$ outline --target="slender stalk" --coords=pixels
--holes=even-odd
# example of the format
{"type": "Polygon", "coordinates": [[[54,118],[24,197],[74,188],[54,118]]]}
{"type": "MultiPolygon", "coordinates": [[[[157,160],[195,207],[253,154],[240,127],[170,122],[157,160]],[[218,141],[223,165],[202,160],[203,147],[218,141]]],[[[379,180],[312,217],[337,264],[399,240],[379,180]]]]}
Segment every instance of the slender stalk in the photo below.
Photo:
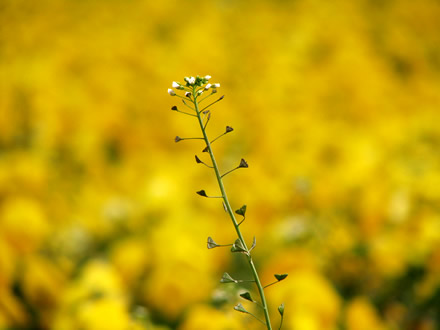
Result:
{"type": "Polygon", "coordinates": [[[244,239],[228,199],[224,186],[221,175],[219,171],[217,163],[212,150],[210,142],[207,135],[203,121],[201,117],[201,113],[206,107],[200,111],[196,93],[196,89],[194,86],[192,93],[193,95],[195,108],[200,127],[212,161],[213,167],[226,209],[230,217],[235,228],[237,234],[247,253],[245,253],[253,275],[256,284],[258,289],[264,313],[266,324],[268,330],[272,330],[268,308],[265,297],[264,293],[264,289],[259,278],[257,271],[244,239]]]}

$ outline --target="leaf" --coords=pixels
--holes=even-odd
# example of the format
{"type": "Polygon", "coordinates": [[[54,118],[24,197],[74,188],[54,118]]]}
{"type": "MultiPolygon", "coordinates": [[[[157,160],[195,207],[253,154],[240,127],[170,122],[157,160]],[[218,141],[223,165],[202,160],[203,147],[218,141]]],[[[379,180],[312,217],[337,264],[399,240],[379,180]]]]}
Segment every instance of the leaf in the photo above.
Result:
{"type": "Polygon", "coordinates": [[[249,292],[245,292],[239,295],[242,297],[242,298],[247,300],[253,302],[253,298],[252,300],[251,296],[249,292]]]}
{"type": "Polygon", "coordinates": [[[282,303],[278,308],[278,310],[281,316],[283,317],[284,313],[284,303],[282,303]]]}
{"type": "Polygon", "coordinates": [[[242,252],[247,252],[242,243],[240,239],[237,239],[232,246],[231,251],[232,252],[239,252],[244,253],[242,252]]]}
{"type": "Polygon", "coordinates": [[[247,206],[245,205],[243,205],[240,209],[236,210],[235,213],[244,217],[246,212],[247,206]]]}
{"type": "Polygon", "coordinates": [[[280,281],[284,280],[288,275],[289,274],[276,274],[274,275],[277,280],[280,281]]]}
{"type": "Polygon", "coordinates": [[[220,281],[222,283],[237,283],[237,280],[233,279],[227,272],[225,272],[222,277],[220,281]]]}
{"type": "Polygon", "coordinates": [[[237,312],[248,313],[242,305],[243,304],[239,303],[235,306],[234,305],[234,310],[239,311],[237,312]]]}
{"type": "Polygon", "coordinates": [[[210,249],[220,246],[210,237],[208,237],[207,242],[207,248],[210,249]]]}

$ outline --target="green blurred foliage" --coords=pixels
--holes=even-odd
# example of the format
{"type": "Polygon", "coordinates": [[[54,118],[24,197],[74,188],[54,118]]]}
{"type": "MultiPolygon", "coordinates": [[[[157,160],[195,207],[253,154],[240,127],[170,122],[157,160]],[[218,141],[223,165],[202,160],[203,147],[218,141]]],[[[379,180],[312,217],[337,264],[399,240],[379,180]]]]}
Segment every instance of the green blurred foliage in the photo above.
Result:
{"type": "Polygon", "coordinates": [[[208,132],[214,137],[230,124],[235,130],[214,144],[221,168],[228,171],[244,156],[250,165],[224,178],[234,208],[247,204],[247,218],[242,227],[248,241],[257,236],[256,261],[265,283],[273,282],[273,273],[290,273],[285,281],[266,289],[274,323],[278,323],[276,306],[285,303],[285,329],[313,330],[318,329],[437,329],[440,325],[440,128],[440,2],[433,0],[346,1],[289,0],[142,1],[2,0],[0,4],[0,329],[257,329],[259,325],[231,308],[239,301],[250,311],[253,307],[237,297],[244,288],[218,282],[225,270],[237,279],[250,277],[240,257],[230,255],[226,249],[206,250],[206,237],[211,236],[222,245],[235,240],[233,229],[217,200],[205,200],[194,193],[199,190],[217,191],[211,171],[194,163],[194,153],[203,156],[200,141],[173,142],[174,137],[199,135],[196,121],[168,110],[179,100],[166,94],[171,82],[189,75],[212,75],[213,82],[220,82],[226,98],[215,107],[208,132]]]}

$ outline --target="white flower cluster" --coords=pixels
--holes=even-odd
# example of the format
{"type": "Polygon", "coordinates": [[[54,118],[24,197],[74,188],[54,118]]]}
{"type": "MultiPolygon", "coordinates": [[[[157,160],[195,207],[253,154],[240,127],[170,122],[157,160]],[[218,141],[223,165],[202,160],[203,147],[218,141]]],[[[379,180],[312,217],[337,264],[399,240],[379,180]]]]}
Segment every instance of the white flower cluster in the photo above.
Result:
{"type": "Polygon", "coordinates": [[[176,96],[177,95],[174,89],[181,90],[185,90],[185,96],[190,98],[193,93],[196,93],[196,95],[200,95],[206,91],[210,89],[212,94],[217,92],[217,88],[219,88],[221,84],[217,83],[212,84],[208,82],[211,78],[210,74],[203,77],[198,77],[200,76],[195,77],[191,76],[192,77],[185,77],[184,80],[187,84],[182,84],[178,82],[172,81],[172,88],[168,88],[168,94],[172,96],[176,96]],[[196,88],[201,87],[198,89],[196,88]]]}

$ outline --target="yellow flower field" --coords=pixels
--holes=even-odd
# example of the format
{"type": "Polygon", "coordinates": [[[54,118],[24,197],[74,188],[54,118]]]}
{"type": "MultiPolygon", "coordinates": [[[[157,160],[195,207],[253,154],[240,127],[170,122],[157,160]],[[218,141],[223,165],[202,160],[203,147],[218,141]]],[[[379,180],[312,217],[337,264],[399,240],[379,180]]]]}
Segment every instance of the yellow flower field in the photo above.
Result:
{"type": "Polygon", "coordinates": [[[233,208],[247,204],[246,220],[240,227],[250,245],[256,235],[255,262],[264,283],[274,282],[273,274],[289,273],[285,280],[266,289],[274,329],[279,325],[278,305],[285,303],[285,330],[436,330],[440,325],[440,2],[435,0],[334,0],[214,0],[210,1],[90,0],[2,0],[0,8],[0,329],[105,330],[188,330],[263,329],[262,323],[233,309],[237,302],[259,315],[259,308],[238,295],[254,286],[219,283],[224,271],[242,280],[251,276],[242,256],[229,253],[229,248],[206,249],[207,236],[224,245],[236,240],[234,229],[219,200],[202,198],[194,193],[203,189],[215,196],[218,190],[212,171],[194,161],[194,154],[207,159],[201,140],[174,142],[175,136],[188,137],[200,135],[195,119],[169,110],[181,100],[166,93],[173,81],[183,81],[184,76],[211,75],[224,99],[213,107],[208,132],[214,138],[228,125],[235,129],[212,145],[222,171],[230,170],[244,158],[250,165],[223,178],[233,208]]]}

